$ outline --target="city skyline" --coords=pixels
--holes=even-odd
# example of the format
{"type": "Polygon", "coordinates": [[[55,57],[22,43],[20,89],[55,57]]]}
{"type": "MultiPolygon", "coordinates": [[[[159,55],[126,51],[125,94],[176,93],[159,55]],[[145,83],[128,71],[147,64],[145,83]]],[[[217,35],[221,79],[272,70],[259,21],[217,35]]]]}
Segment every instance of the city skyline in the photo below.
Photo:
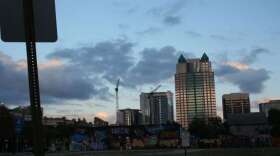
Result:
{"type": "MultiPolygon", "coordinates": [[[[222,113],[222,94],[245,91],[251,93],[252,111],[257,111],[256,101],[278,98],[280,72],[278,65],[280,35],[279,30],[280,24],[277,19],[279,2],[273,0],[266,2],[258,0],[253,3],[246,1],[234,1],[226,3],[218,0],[209,2],[204,0],[196,1],[192,0],[186,1],[179,0],[173,1],[153,1],[148,5],[143,1],[130,2],[117,0],[105,2],[93,2],[89,0],[81,2],[71,2],[63,0],[57,2],[58,27],[59,39],[57,44],[39,44],[38,49],[40,80],[43,106],[45,115],[51,116],[70,115],[78,115],[91,120],[96,115],[112,122],[115,115],[114,87],[117,79],[121,78],[120,93],[120,108],[139,108],[140,103],[139,96],[141,92],[149,92],[151,88],[159,84],[163,86],[160,91],[170,90],[175,94],[173,76],[175,72],[176,61],[181,53],[189,58],[198,57],[205,51],[213,62],[213,67],[216,74],[216,95],[218,114],[222,113]],[[103,10],[106,5],[107,11],[103,10]]],[[[1,42],[0,47],[0,62],[1,68],[0,72],[2,76],[0,94],[0,101],[11,107],[19,105],[29,105],[26,72],[24,44],[6,43],[1,42]]]]}

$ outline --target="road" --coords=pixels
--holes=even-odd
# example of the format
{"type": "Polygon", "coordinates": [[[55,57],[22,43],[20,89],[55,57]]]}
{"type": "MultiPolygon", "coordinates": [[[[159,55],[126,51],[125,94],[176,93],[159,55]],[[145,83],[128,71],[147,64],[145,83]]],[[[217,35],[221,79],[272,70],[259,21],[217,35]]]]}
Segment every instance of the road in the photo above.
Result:
{"type": "MultiPolygon", "coordinates": [[[[194,149],[188,150],[187,156],[280,156],[280,148],[237,148],[233,149],[194,149]]],[[[94,152],[69,152],[53,153],[49,153],[45,155],[48,156],[184,156],[184,150],[134,150],[132,151],[126,151],[122,152],[118,151],[114,151],[94,152]]],[[[32,154],[28,153],[24,153],[20,154],[16,154],[15,156],[33,156],[32,154]]],[[[14,155],[8,154],[0,154],[0,156],[12,156],[14,155]]]]}
{"type": "MultiPolygon", "coordinates": [[[[111,151],[93,152],[70,152],[52,153],[47,153],[46,156],[184,156],[184,150],[134,150],[130,151],[122,151],[124,152],[116,151],[111,151]]],[[[29,153],[23,153],[14,155],[10,154],[0,154],[0,156],[33,156],[33,154],[29,153]]],[[[198,149],[191,149],[193,150],[189,150],[188,153],[192,153],[202,151],[198,149]]]]}

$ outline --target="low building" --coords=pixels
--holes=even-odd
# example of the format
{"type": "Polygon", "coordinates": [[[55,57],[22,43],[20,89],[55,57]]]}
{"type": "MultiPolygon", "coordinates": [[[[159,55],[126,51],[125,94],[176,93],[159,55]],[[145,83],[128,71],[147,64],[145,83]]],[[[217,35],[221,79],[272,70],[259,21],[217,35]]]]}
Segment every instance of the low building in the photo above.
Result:
{"type": "Polygon", "coordinates": [[[258,137],[256,136],[262,135],[269,134],[270,128],[266,117],[264,113],[250,113],[248,114],[230,114],[227,121],[231,134],[235,136],[258,137]]]}
{"type": "Polygon", "coordinates": [[[105,127],[109,125],[109,123],[108,122],[101,119],[102,118],[95,117],[94,120],[94,127],[105,127]]]}
{"type": "Polygon", "coordinates": [[[227,120],[228,116],[228,115],[233,114],[243,114],[250,113],[250,101],[249,94],[247,93],[232,93],[230,94],[224,94],[222,98],[223,98],[223,112],[224,120],[227,120]]]}
{"type": "Polygon", "coordinates": [[[43,125],[47,126],[51,126],[55,127],[59,125],[74,125],[75,123],[75,121],[66,119],[65,117],[58,118],[54,118],[44,117],[43,120],[43,125]]]}
{"type": "MultiPolygon", "coordinates": [[[[21,107],[17,107],[15,108],[10,110],[10,112],[14,117],[21,118],[26,122],[31,122],[32,120],[31,107],[29,106],[22,107],[20,106],[21,107]]],[[[43,107],[42,109],[42,114],[43,112],[43,107]]]]}
{"type": "Polygon", "coordinates": [[[120,125],[125,126],[140,125],[141,123],[141,115],[140,110],[136,109],[121,109],[123,110],[119,110],[117,116],[117,124],[120,125]]]}
{"type": "Polygon", "coordinates": [[[265,103],[260,103],[259,106],[259,111],[263,113],[265,113],[266,117],[268,117],[269,113],[269,112],[271,109],[275,109],[280,110],[280,100],[271,100],[265,103]]]}

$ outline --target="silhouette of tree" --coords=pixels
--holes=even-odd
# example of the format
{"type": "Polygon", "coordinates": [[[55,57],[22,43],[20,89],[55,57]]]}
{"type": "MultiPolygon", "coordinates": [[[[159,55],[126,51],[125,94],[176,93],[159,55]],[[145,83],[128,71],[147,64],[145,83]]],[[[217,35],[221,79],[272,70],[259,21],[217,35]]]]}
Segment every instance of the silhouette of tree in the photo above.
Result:
{"type": "Polygon", "coordinates": [[[280,110],[275,109],[271,109],[269,112],[268,120],[270,125],[272,126],[271,133],[272,136],[280,137],[280,110]]]}

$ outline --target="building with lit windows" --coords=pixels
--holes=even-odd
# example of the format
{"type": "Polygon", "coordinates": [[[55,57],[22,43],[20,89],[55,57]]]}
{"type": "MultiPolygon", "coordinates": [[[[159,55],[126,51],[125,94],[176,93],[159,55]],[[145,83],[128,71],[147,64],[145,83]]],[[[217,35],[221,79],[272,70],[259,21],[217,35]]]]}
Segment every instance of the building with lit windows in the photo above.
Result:
{"type": "Polygon", "coordinates": [[[223,112],[224,120],[228,120],[227,119],[230,114],[243,114],[250,113],[250,101],[249,94],[247,93],[233,93],[229,94],[224,94],[222,98],[223,100],[223,112]]]}
{"type": "Polygon", "coordinates": [[[215,86],[214,73],[212,69],[211,63],[209,60],[208,56],[204,53],[202,57],[193,59],[186,59],[182,54],[180,57],[177,64],[176,69],[175,79],[176,101],[176,113],[177,121],[182,127],[187,128],[194,118],[204,119],[208,122],[208,119],[216,117],[216,107],[215,90],[215,86]]]}

